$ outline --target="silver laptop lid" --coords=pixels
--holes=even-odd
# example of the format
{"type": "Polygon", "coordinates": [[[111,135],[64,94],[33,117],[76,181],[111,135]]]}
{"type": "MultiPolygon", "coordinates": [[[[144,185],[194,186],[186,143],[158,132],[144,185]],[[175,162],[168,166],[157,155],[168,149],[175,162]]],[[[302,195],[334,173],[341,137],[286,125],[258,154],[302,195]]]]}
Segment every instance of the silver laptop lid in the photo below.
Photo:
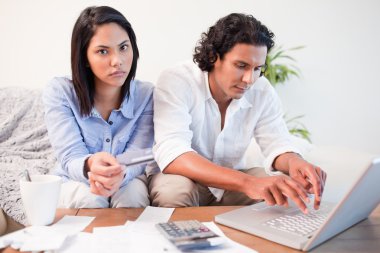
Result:
{"type": "Polygon", "coordinates": [[[371,164],[367,170],[365,170],[352,186],[341,201],[337,204],[324,223],[305,246],[303,250],[309,250],[313,248],[332,237],[364,219],[368,217],[371,212],[375,209],[380,202],[380,158],[378,158],[373,160],[371,164]]]}

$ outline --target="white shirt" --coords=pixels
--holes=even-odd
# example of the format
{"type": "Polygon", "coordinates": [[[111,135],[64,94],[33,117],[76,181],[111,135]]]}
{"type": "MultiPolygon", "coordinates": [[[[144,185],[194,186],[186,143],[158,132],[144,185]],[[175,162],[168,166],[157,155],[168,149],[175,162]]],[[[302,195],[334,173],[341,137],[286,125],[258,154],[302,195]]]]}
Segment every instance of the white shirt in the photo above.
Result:
{"type": "MultiPolygon", "coordinates": [[[[269,175],[273,172],[272,163],[277,156],[286,152],[299,152],[296,148],[291,145],[291,138],[283,118],[281,103],[273,88],[265,77],[260,77],[241,99],[233,99],[226,111],[224,126],[221,130],[221,115],[217,104],[211,94],[208,81],[208,72],[201,71],[198,66],[191,62],[187,62],[162,72],[154,91],[154,117],[155,143],[153,149],[155,159],[161,170],[165,169],[169,163],[185,152],[194,151],[215,164],[237,170],[248,169],[244,163],[243,157],[252,139],[255,138],[265,157],[264,167],[269,175]]],[[[223,194],[223,190],[209,188],[219,201],[223,194]]]]}

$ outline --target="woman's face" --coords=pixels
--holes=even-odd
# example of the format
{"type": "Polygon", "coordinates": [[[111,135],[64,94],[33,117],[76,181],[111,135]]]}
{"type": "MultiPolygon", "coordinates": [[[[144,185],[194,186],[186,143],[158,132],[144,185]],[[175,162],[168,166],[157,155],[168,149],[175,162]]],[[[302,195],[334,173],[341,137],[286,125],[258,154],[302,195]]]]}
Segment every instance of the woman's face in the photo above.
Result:
{"type": "Polygon", "coordinates": [[[133,51],[129,36],[125,30],[116,23],[109,23],[100,25],[96,28],[94,36],[91,39],[87,51],[87,57],[89,65],[94,75],[95,86],[99,88],[104,86],[121,87],[124,83],[130,71],[133,59],[133,51]]]}

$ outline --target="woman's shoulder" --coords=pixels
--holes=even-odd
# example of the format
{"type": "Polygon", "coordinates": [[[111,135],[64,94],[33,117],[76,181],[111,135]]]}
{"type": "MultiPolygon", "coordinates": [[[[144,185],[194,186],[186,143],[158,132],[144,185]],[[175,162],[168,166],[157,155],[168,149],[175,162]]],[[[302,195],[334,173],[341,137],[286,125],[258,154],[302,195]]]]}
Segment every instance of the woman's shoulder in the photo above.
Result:
{"type": "Polygon", "coordinates": [[[73,88],[73,83],[71,77],[67,76],[63,76],[61,77],[55,77],[49,81],[45,89],[46,90],[55,91],[68,92],[72,93],[74,89],[73,88]]]}
{"type": "Polygon", "coordinates": [[[57,99],[62,100],[72,100],[76,99],[76,95],[71,77],[67,76],[63,76],[61,77],[55,77],[49,81],[43,91],[43,96],[45,100],[57,99]]]}
{"type": "Polygon", "coordinates": [[[153,94],[154,86],[151,82],[143,81],[134,79],[133,84],[135,92],[137,95],[150,96],[153,94]]]}

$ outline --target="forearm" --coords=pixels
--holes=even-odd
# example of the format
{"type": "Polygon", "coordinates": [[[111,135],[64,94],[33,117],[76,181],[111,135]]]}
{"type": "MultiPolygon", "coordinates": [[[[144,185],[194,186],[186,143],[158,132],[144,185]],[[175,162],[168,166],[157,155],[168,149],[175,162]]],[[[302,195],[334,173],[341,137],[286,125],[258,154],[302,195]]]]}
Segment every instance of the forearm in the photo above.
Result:
{"type": "Polygon", "coordinates": [[[212,187],[224,189],[226,190],[244,192],[243,188],[246,184],[250,177],[246,174],[239,171],[217,165],[211,162],[194,152],[188,152],[183,154],[178,157],[165,168],[164,173],[171,174],[176,174],[184,176],[189,178],[204,185],[212,187]]]}
{"type": "Polygon", "coordinates": [[[291,164],[292,160],[297,159],[295,160],[301,159],[303,160],[301,156],[299,154],[292,152],[288,152],[280,155],[274,160],[273,165],[272,167],[277,170],[283,172],[287,174],[289,174],[290,162],[291,164]]]}

